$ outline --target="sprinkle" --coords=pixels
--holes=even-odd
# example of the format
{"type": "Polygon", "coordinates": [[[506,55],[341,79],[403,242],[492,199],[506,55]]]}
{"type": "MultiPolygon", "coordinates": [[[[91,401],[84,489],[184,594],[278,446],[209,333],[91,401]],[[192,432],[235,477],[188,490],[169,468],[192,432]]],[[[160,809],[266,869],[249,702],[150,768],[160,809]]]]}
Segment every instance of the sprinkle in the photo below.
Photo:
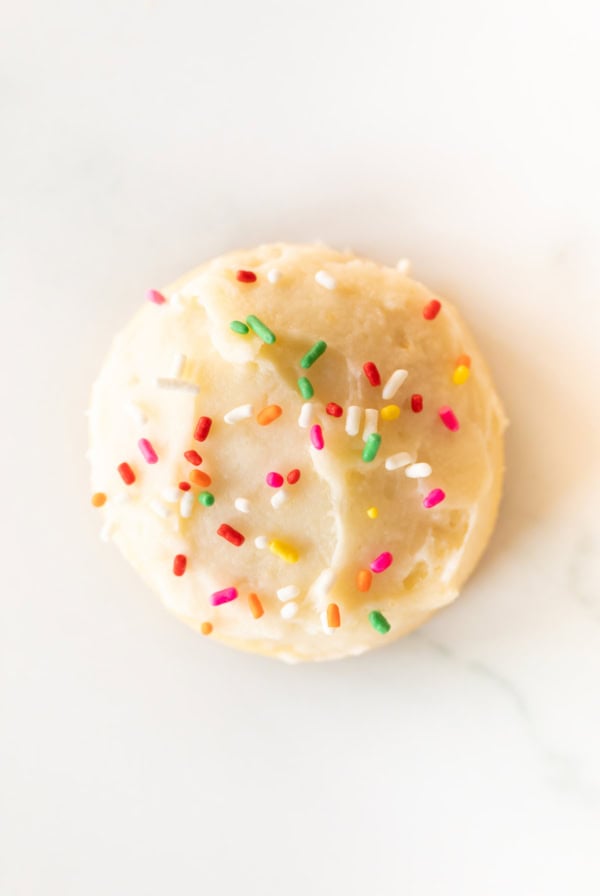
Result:
{"type": "Polygon", "coordinates": [[[382,408],[380,413],[383,420],[387,422],[395,420],[399,417],[401,412],[399,406],[394,404],[386,406],[382,408]]]}
{"type": "Polygon", "coordinates": [[[427,463],[422,462],[412,464],[405,469],[405,475],[409,478],[416,479],[429,477],[432,472],[431,466],[427,463]]]}
{"type": "Polygon", "coordinates": [[[253,331],[261,340],[267,344],[273,344],[276,340],[275,334],[257,317],[254,315],[250,315],[246,317],[246,322],[253,331]]]}
{"type": "Polygon", "coordinates": [[[356,579],[356,586],[358,590],[362,592],[366,592],[370,590],[371,585],[372,581],[372,574],[370,570],[366,569],[362,569],[358,571],[356,579]]]}
{"type": "Polygon", "coordinates": [[[106,502],[107,498],[106,494],[102,492],[95,492],[91,497],[91,502],[93,506],[98,508],[103,506],[106,502]]]}
{"type": "Polygon", "coordinates": [[[233,424],[244,419],[250,418],[253,414],[253,406],[249,403],[244,405],[238,406],[232,409],[224,415],[224,421],[229,424],[233,424]]]}
{"type": "Polygon", "coordinates": [[[210,486],[212,481],[211,477],[203,471],[196,469],[190,470],[189,477],[190,481],[195,485],[204,488],[210,486]]]}
{"type": "Polygon", "coordinates": [[[321,340],[319,340],[307,351],[300,361],[300,367],[304,369],[310,368],[327,349],[327,343],[321,340]]]}
{"type": "Polygon", "coordinates": [[[187,360],[186,355],[181,353],[176,353],[173,358],[171,372],[171,376],[176,379],[180,378],[184,371],[187,360]]]}
{"type": "Polygon", "coordinates": [[[188,381],[172,377],[158,377],[155,381],[156,385],[160,388],[177,391],[186,391],[195,394],[199,393],[200,389],[198,385],[188,381]]]}
{"type": "Polygon", "coordinates": [[[283,485],[284,481],[283,476],[276,472],[269,472],[265,478],[266,483],[270,486],[274,488],[279,488],[283,485]]]}
{"type": "Polygon", "coordinates": [[[407,452],[400,452],[387,458],[385,462],[385,466],[386,470],[391,471],[398,469],[412,463],[413,457],[407,452]]]}
{"type": "Polygon", "coordinates": [[[271,504],[274,509],[279,509],[287,500],[288,496],[284,490],[278,490],[271,498],[271,504]]]}
{"type": "Polygon", "coordinates": [[[286,602],[293,599],[299,595],[300,591],[298,587],[294,585],[289,585],[278,589],[276,593],[279,600],[283,602],[286,602]]]}
{"type": "Polygon", "coordinates": [[[391,627],[390,624],[386,618],[381,612],[374,610],[367,615],[370,623],[375,630],[381,634],[385,634],[389,632],[391,627]]]}
{"type": "Polygon", "coordinates": [[[207,636],[211,634],[213,630],[213,626],[211,622],[206,621],[201,624],[200,630],[203,635],[207,636]]]}
{"type": "Polygon", "coordinates": [[[135,482],[136,478],[134,473],[132,469],[128,463],[124,462],[117,467],[117,469],[123,481],[126,485],[130,485],[135,482]]]}
{"type": "Polygon", "coordinates": [[[172,487],[168,487],[162,491],[162,495],[163,499],[169,503],[177,503],[180,499],[180,492],[179,488],[172,487]]]}
{"type": "Polygon", "coordinates": [[[273,539],[268,542],[268,546],[272,553],[289,563],[295,563],[298,561],[299,557],[298,551],[293,547],[277,539],[273,539]]]}
{"type": "Polygon", "coordinates": [[[440,418],[444,424],[450,431],[455,432],[459,430],[460,426],[458,419],[452,410],[449,406],[444,406],[439,409],[439,414],[440,418]]]}
{"type": "Polygon", "coordinates": [[[245,540],[245,536],[235,529],[227,524],[221,524],[216,533],[235,546],[241,546],[245,540]]]}
{"type": "Polygon", "coordinates": [[[312,589],[320,596],[326,596],[331,589],[335,580],[335,574],[333,569],[329,568],[325,568],[321,572],[313,584],[312,589]]]}
{"type": "Polygon", "coordinates": [[[299,390],[303,398],[308,399],[312,398],[314,394],[314,389],[310,381],[307,377],[301,376],[297,381],[299,390]]]}
{"type": "Polygon", "coordinates": [[[328,604],[326,617],[327,621],[328,628],[336,628],[340,627],[341,622],[339,606],[334,603],[328,604]]]}
{"type": "Polygon", "coordinates": [[[455,385],[461,385],[465,383],[468,379],[470,375],[470,368],[465,365],[460,365],[455,368],[453,373],[452,380],[455,385]]]}
{"type": "Polygon", "coordinates": [[[362,459],[366,462],[372,462],[375,458],[378,452],[381,442],[381,435],[377,433],[371,433],[368,438],[362,453],[362,459]]]}
{"type": "Polygon", "coordinates": [[[267,536],[260,535],[255,538],[254,543],[256,548],[260,550],[266,549],[268,545],[268,540],[267,536]]]}
{"type": "Polygon", "coordinates": [[[464,366],[470,369],[471,365],[471,357],[467,354],[462,354],[455,360],[455,366],[457,367],[464,366]]]}
{"type": "Polygon", "coordinates": [[[393,561],[393,555],[389,552],[383,552],[373,561],[369,565],[371,571],[377,574],[387,570],[391,565],[393,561]]]}
{"type": "Polygon", "coordinates": [[[248,499],[240,497],[235,499],[234,504],[235,509],[241,512],[246,514],[250,512],[250,503],[248,499]]]}
{"type": "Polygon", "coordinates": [[[256,282],[257,278],[256,274],[254,272],[247,270],[237,270],[236,274],[236,278],[239,282],[248,283],[256,282]]]}
{"type": "Polygon", "coordinates": [[[193,510],[194,502],[194,497],[192,491],[183,494],[180,500],[180,515],[183,519],[187,519],[191,518],[193,510]]]}
{"type": "Polygon", "coordinates": [[[203,506],[207,507],[211,506],[215,503],[215,499],[213,494],[207,491],[204,491],[198,494],[198,500],[203,506]]]}
{"type": "Polygon", "coordinates": [[[268,406],[261,410],[257,416],[257,421],[260,425],[264,426],[268,425],[282,415],[282,409],[278,404],[268,406]]]}
{"type": "Polygon", "coordinates": [[[249,332],[249,328],[246,324],[241,321],[232,320],[229,325],[231,330],[236,333],[243,335],[247,334],[249,332]]]}
{"type": "Polygon", "coordinates": [[[423,500],[423,506],[427,509],[431,508],[437,505],[443,501],[446,496],[444,491],[439,488],[435,488],[426,495],[423,500]]]}
{"type": "Polygon", "coordinates": [[[315,449],[320,450],[324,449],[324,441],[322,429],[320,425],[316,424],[311,427],[310,434],[311,443],[315,449]]]}
{"type": "Polygon", "coordinates": [[[174,575],[178,576],[182,576],[186,570],[187,563],[187,559],[185,555],[181,554],[177,554],[174,558],[173,563],[173,571],[174,575]]]}
{"type": "Polygon", "coordinates": [[[272,284],[276,284],[280,280],[281,276],[281,272],[275,268],[273,268],[268,271],[267,276],[268,281],[272,284]]]}
{"type": "Polygon", "coordinates": [[[382,398],[385,400],[391,399],[406,379],[408,375],[408,371],[401,369],[396,369],[391,375],[385,384],[382,391],[382,398]]]}
{"type": "Polygon", "coordinates": [[[307,402],[302,405],[301,410],[298,421],[299,426],[302,428],[306,428],[309,426],[312,416],[312,412],[313,406],[311,402],[307,402]]]}
{"type": "Polygon", "coordinates": [[[145,412],[133,401],[128,401],[125,406],[127,411],[136,424],[140,425],[144,425],[148,422],[148,418],[145,412]]]}
{"type": "Polygon", "coordinates": [[[196,466],[200,465],[202,462],[202,458],[196,450],[190,449],[192,450],[185,451],[184,454],[185,459],[190,463],[196,466]]]}
{"type": "Polygon", "coordinates": [[[282,607],[280,611],[280,615],[285,619],[290,619],[294,617],[298,611],[298,605],[293,602],[289,602],[282,607]]]}
{"type": "Polygon", "coordinates": [[[218,606],[235,600],[238,596],[237,588],[229,587],[212,593],[210,601],[213,606],[218,606]]]}
{"type": "Polygon", "coordinates": [[[256,620],[264,615],[264,609],[262,604],[258,596],[254,593],[250,593],[248,596],[248,605],[252,615],[256,620]]]}
{"type": "Polygon", "coordinates": [[[441,308],[441,304],[438,299],[433,299],[424,306],[423,311],[423,317],[427,320],[432,320],[436,318],[441,308]]]}
{"type": "Polygon", "coordinates": [[[154,464],[158,462],[158,457],[152,445],[149,440],[143,438],[138,441],[138,446],[142,455],[148,464],[154,464]]]}
{"type": "Polygon", "coordinates": [[[155,513],[162,518],[165,519],[170,515],[170,509],[167,507],[160,501],[156,499],[151,499],[148,503],[148,505],[153,511],[155,513]]]}
{"type": "Polygon", "coordinates": [[[368,508],[366,512],[368,517],[371,519],[376,519],[378,516],[378,508],[374,506],[369,508],[368,508]]]}
{"type": "Polygon", "coordinates": [[[365,422],[363,432],[363,441],[367,441],[370,435],[377,432],[378,424],[378,410],[376,409],[369,408],[365,410],[365,422]]]}
{"type": "Polygon", "coordinates": [[[363,370],[366,377],[370,384],[375,387],[381,385],[381,377],[378,369],[374,362],[368,361],[363,364],[363,370]]]}
{"type": "Polygon", "coordinates": [[[194,432],[194,439],[200,442],[205,441],[211,428],[212,420],[210,417],[202,416],[198,419],[194,432]]]}
{"type": "Polygon", "coordinates": [[[155,304],[160,305],[165,304],[167,300],[163,294],[157,290],[153,289],[147,290],[146,296],[147,300],[155,304]]]}
{"type": "Polygon", "coordinates": [[[407,258],[402,258],[397,262],[396,266],[396,270],[402,275],[406,276],[410,273],[411,267],[411,261],[407,258]]]}
{"type": "Polygon", "coordinates": [[[334,402],[331,402],[327,404],[325,409],[327,414],[336,418],[342,417],[343,413],[343,408],[338,404],[334,402]]]}
{"type": "Polygon", "coordinates": [[[186,481],[183,481],[178,484],[179,490],[186,492],[188,491],[192,488],[191,487],[190,483],[186,481]]]}
{"type": "Polygon", "coordinates": [[[323,270],[319,270],[315,275],[315,281],[320,285],[325,288],[329,290],[335,289],[337,284],[335,278],[330,274],[323,270]]]}
{"type": "Polygon", "coordinates": [[[420,413],[423,409],[423,398],[421,394],[416,393],[411,396],[411,408],[414,413],[420,413]]]}
{"type": "Polygon", "coordinates": [[[298,469],[293,469],[288,473],[286,477],[287,481],[290,485],[296,484],[299,480],[302,472],[298,469]]]}
{"type": "Polygon", "coordinates": [[[345,430],[347,434],[353,436],[357,435],[359,431],[362,409],[358,406],[350,406],[347,413],[345,430]]]}

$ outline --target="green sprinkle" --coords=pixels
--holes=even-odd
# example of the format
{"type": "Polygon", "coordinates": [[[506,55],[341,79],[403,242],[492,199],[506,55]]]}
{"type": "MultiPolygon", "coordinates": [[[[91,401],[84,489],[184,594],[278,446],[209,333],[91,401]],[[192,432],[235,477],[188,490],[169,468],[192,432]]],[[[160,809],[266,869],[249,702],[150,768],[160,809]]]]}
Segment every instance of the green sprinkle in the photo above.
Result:
{"type": "Polygon", "coordinates": [[[249,332],[249,328],[246,324],[242,322],[237,320],[230,321],[230,329],[235,332],[244,335],[249,332]]]}
{"type": "Polygon", "coordinates": [[[373,461],[377,454],[381,443],[381,435],[378,433],[371,433],[368,437],[363,450],[362,455],[363,461],[368,462],[373,461]]]}
{"type": "Polygon", "coordinates": [[[304,369],[309,369],[327,349],[327,344],[321,340],[315,343],[303,357],[300,362],[300,366],[304,369]]]}
{"type": "Polygon", "coordinates": [[[246,318],[246,322],[256,335],[268,344],[273,344],[276,340],[275,334],[258,318],[254,315],[250,315],[246,318]]]}
{"type": "Polygon", "coordinates": [[[308,399],[312,398],[314,394],[314,390],[312,385],[310,381],[307,377],[300,377],[298,380],[298,387],[301,394],[304,399],[308,399]]]}
{"type": "Polygon", "coordinates": [[[389,632],[391,627],[389,622],[381,612],[374,610],[367,615],[370,623],[375,630],[381,634],[385,634],[389,632]]]}
{"type": "Polygon", "coordinates": [[[215,499],[213,494],[207,491],[203,491],[198,494],[198,501],[203,505],[207,507],[211,506],[215,503],[215,499]]]}

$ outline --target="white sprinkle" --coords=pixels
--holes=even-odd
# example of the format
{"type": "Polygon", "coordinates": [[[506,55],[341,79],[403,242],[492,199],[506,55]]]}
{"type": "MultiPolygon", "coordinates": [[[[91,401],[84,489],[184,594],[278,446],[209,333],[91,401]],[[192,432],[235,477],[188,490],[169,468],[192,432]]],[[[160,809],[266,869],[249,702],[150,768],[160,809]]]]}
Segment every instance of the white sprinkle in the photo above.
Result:
{"type": "Polygon", "coordinates": [[[233,424],[236,422],[252,417],[253,413],[253,406],[250,404],[245,404],[232,409],[224,415],[224,421],[229,424],[233,424]]]}
{"type": "Polygon", "coordinates": [[[149,506],[156,514],[164,519],[168,518],[171,512],[169,508],[165,506],[162,502],[156,499],[149,500],[149,506]]]}
{"type": "Polygon", "coordinates": [[[187,361],[185,354],[179,352],[174,355],[172,362],[171,373],[171,377],[175,379],[179,379],[182,375],[187,361]]]}
{"type": "Polygon", "coordinates": [[[328,290],[332,290],[336,288],[337,283],[334,277],[330,274],[323,270],[319,270],[315,275],[315,281],[320,285],[328,290]]]}
{"type": "Polygon", "coordinates": [[[328,625],[327,620],[327,610],[321,612],[320,617],[323,630],[326,634],[330,635],[333,633],[333,629],[328,625]]]}
{"type": "Polygon", "coordinates": [[[191,491],[183,492],[183,495],[180,500],[180,513],[181,517],[185,519],[189,519],[192,515],[193,508],[194,504],[194,496],[191,491]]]}
{"type": "Polygon", "coordinates": [[[321,572],[313,584],[312,589],[314,591],[320,596],[326,596],[331,589],[335,580],[335,574],[333,569],[329,568],[325,568],[321,572]]]}
{"type": "Polygon", "coordinates": [[[397,262],[396,267],[397,271],[405,276],[409,275],[411,268],[411,264],[410,259],[406,258],[402,258],[397,262]]]}
{"type": "Polygon", "coordinates": [[[368,437],[373,433],[377,433],[378,427],[378,410],[369,408],[370,409],[365,409],[365,421],[363,433],[363,441],[367,441],[368,437]]]}
{"type": "Polygon", "coordinates": [[[267,276],[268,281],[272,284],[276,284],[280,280],[281,276],[281,272],[276,268],[273,268],[268,271],[267,276]]]}
{"type": "Polygon", "coordinates": [[[268,545],[268,541],[269,541],[268,537],[264,535],[260,535],[255,538],[254,543],[256,548],[260,550],[266,549],[268,545]]]}
{"type": "Polygon", "coordinates": [[[396,393],[399,388],[404,382],[408,375],[408,371],[401,369],[397,369],[391,375],[383,387],[382,394],[382,398],[385,400],[391,399],[396,393]]]}
{"type": "Polygon", "coordinates": [[[411,455],[407,452],[400,452],[385,459],[385,468],[390,471],[398,469],[412,463],[413,459],[411,455]]]}
{"type": "Polygon", "coordinates": [[[311,402],[307,402],[302,405],[298,423],[301,428],[307,428],[312,420],[312,414],[313,406],[311,402]]]}
{"type": "Polygon", "coordinates": [[[362,410],[360,406],[349,406],[347,412],[345,428],[347,434],[353,436],[359,433],[362,410]]]}
{"type": "Polygon", "coordinates": [[[148,418],[145,412],[133,401],[127,401],[125,407],[131,418],[139,425],[144,425],[148,422],[148,418]]]}
{"type": "Polygon", "coordinates": [[[181,497],[181,490],[176,487],[169,487],[162,490],[162,495],[163,499],[169,503],[178,503],[181,497]]]}
{"type": "Polygon", "coordinates": [[[294,585],[289,585],[281,588],[276,591],[277,595],[280,601],[285,602],[293,599],[299,595],[300,591],[298,587],[294,585]]]}
{"type": "Polygon", "coordinates": [[[201,390],[197,384],[184,380],[171,377],[158,377],[155,382],[158,387],[169,390],[180,391],[185,391],[196,394],[201,390]]]}
{"type": "Polygon", "coordinates": [[[286,501],[288,496],[286,492],[282,489],[279,489],[271,498],[271,503],[274,508],[277,509],[283,505],[286,501]]]}
{"type": "Polygon", "coordinates": [[[240,497],[235,499],[234,504],[235,508],[240,512],[245,513],[250,513],[250,503],[248,499],[240,497]]]}
{"type": "Polygon", "coordinates": [[[432,472],[432,467],[427,463],[421,462],[412,464],[405,469],[405,475],[409,478],[415,479],[420,478],[426,478],[430,476],[432,472]]]}
{"type": "Polygon", "coordinates": [[[290,619],[294,617],[298,611],[298,606],[295,602],[291,602],[286,604],[282,607],[280,612],[281,616],[285,619],[290,619]]]}

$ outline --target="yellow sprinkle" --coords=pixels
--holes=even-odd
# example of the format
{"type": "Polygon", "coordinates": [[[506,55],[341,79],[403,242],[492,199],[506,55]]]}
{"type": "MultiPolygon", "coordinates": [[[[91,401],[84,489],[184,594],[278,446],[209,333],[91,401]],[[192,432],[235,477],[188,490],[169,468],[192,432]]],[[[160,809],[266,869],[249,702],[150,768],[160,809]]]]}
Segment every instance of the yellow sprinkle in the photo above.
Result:
{"type": "Polygon", "coordinates": [[[378,509],[375,507],[371,507],[366,511],[369,518],[373,519],[377,518],[378,514],[378,509]]]}
{"type": "Polygon", "coordinates": [[[399,406],[394,404],[390,404],[381,409],[380,414],[382,419],[386,421],[390,421],[394,420],[398,418],[400,414],[400,410],[399,406]]]}
{"type": "Polygon", "coordinates": [[[298,561],[299,555],[296,549],[281,541],[274,539],[269,542],[269,547],[272,552],[288,563],[294,563],[298,561]]]}
{"type": "Polygon", "coordinates": [[[470,369],[465,365],[460,365],[455,368],[452,378],[454,384],[460,385],[466,382],[469,377],[470,373],[470,369]]]}

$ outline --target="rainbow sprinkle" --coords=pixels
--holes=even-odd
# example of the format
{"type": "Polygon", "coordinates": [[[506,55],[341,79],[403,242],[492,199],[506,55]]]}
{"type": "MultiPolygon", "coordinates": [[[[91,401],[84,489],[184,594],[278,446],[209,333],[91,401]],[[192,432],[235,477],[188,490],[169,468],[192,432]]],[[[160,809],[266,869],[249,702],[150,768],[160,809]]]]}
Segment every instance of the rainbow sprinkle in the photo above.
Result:
{"type": "Polygon", "coordinates": [[[273,344],[276,340],[276,336],[259,318],[254,315],[249,315],[246,319],[246,323],[261,340],[267,344],[273,344]]]}
{"type": "Polygon", "coordinates": [[[307,369],[311,367],[323,354],[327,350],[327,345],[324,341],[319,340],[307,351],[300,361],[300,367],[307,369]]]}

